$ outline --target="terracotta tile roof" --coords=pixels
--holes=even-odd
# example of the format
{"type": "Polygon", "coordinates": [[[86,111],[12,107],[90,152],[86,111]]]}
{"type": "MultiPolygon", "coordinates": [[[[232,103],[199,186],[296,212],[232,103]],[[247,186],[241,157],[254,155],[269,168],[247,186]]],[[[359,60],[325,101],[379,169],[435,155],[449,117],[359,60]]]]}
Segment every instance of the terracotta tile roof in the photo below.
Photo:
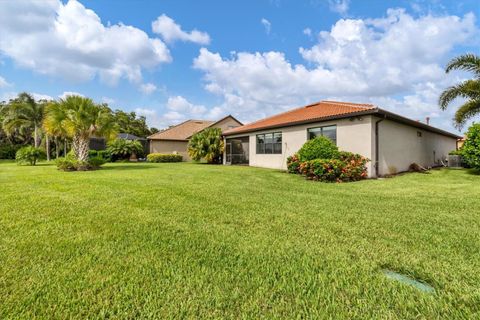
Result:
{"type": "Polygon", "coordinates": [[[317,103],[312,104],[285,112],[236,128],[224,132],[225,135],[230,135],[238,133],[255,131],[257,130],[278,127],[295,124],[313,122],[335,117],[352,115],[359,112],[363,112],[376,109],[375,105],[367,104],[361,104],[344,102],[328,101],[322,101],[317,103]]]}
{"type": "Polygon", "coordinates": [[[215,123],[214,121],[200,120],[188,120],[179,124],[158,132],[148,137],[148,139],[155,140],[178,140],[185,141],[195,133],[204,129],[215,123]]]}

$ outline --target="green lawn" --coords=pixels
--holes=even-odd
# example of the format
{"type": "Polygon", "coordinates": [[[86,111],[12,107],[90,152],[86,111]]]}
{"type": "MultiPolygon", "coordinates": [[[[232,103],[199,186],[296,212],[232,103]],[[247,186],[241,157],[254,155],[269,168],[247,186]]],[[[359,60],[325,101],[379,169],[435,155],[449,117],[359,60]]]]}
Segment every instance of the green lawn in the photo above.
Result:
{"type": "Polygon", "coordinates": [[[480,318],[480,177],[465,170],[440,170],[427,174],[409,174],[390,179],[365,181],[346,184],[328,184],[305,181],[301,177],[271,170],[246,167],[185,164],[110,164],[95,172],[60,172],[50,165],[28,167],[2,162],[0,169],[0,319],[65,318],[274,318],[448,319],[480,318]],[[422,280],[435,288],[433,295],[386,278],[380,271],[385,268],[402,272],[422,280]]]}

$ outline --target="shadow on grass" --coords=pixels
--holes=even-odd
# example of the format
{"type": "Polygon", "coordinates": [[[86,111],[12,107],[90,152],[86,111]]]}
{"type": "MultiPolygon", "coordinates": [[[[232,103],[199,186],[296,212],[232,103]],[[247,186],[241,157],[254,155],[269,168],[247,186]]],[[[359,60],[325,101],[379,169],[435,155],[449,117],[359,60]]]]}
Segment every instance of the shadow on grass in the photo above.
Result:
{"type": "Polygon", "coordinates": [[[118,165],[106,166],[102,166],[100,170],[123,170],[121,171],[130,170],[138,170],[155,168],[155,165],[149,164],[134,164],[128,165],[124,164],[120,164],[118,165]]]}
{"type": "Polygon", "coordinates": [[[468,168],[467,173],[471,175],[475,175],[480,176],[480,169],[469,169],[468,168]]]}

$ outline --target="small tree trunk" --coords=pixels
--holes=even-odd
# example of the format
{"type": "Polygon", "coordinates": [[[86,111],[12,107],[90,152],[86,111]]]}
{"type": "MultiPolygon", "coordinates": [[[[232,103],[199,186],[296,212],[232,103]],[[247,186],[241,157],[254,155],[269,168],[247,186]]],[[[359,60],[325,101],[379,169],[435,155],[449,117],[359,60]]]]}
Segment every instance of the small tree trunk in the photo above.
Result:
{"type": "Polygon", "coordinates": [[[52,160],[50,158],[50,140],[48,134],[45,134],[46,143],[46,147],[47,161],[48,161],[52,160]]]}
{"type": "Polygon", "coordinates": [[[54,138],[55,145],[55,149],[56,159],[60,158],[59,157],[59,149],[58,142],[58,138],[56,135],[54,138]]]}
{"type": "Polygon", "coordinates": [[[34,147],[37,148],[38,148],[39,143],[38,140],[38,129],[36,124],[35,123],[34,130],[34,147]]]}
{"type": "Polygon", "coordinates": [[[64,157],[68,156],[67,155],[67,140],[65,137],[64,142],[64,157]]]}
{"type": "Polygon", "coordinates": [[[89,141],[88,137],[86,137],[79,135],[75,135],[73,139],[73,149],[77,160],[86,162],[87,160],[88,162],[89,148],[89,141]]]}

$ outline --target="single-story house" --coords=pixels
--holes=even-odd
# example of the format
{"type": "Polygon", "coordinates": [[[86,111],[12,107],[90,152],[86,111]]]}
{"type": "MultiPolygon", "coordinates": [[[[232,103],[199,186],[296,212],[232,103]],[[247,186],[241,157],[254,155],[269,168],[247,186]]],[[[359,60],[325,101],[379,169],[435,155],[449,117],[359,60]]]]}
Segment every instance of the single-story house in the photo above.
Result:
{"type": "Polygon", "coordinates": [[[229,130],[244,125],[232,116],[229,115],[217,121],[199,120],[188,120],[179,124],[170,127],[164,130],[158,132],[148,137],[150,148],[150,153],[163,153],[168,154],[177,153],[183,156],[183,160],[191,160],[187,152],[189,139],[196,133],[208,128],[219,128],[223,131],[229,130]]]}
{"type": "Polygon", "coordinates": [[[328,137],[342,150],[360,154],[370,159],[368,166],[369,177],[375,177],[409,170],[410,164],[415,163],[428,167],[441,165],[445,160],[449,152],[456,149],[458,135],[436,128],[425,123],[409,119],[369,104],[364,104],[330,101],[321,101],[238,127],[224,132],[225,149],[223,158],[224,164],[247,164],[251,166],[279,169],[286,169],[287,158],[297,152],[306,141],[320,135],[328,137]]]}

